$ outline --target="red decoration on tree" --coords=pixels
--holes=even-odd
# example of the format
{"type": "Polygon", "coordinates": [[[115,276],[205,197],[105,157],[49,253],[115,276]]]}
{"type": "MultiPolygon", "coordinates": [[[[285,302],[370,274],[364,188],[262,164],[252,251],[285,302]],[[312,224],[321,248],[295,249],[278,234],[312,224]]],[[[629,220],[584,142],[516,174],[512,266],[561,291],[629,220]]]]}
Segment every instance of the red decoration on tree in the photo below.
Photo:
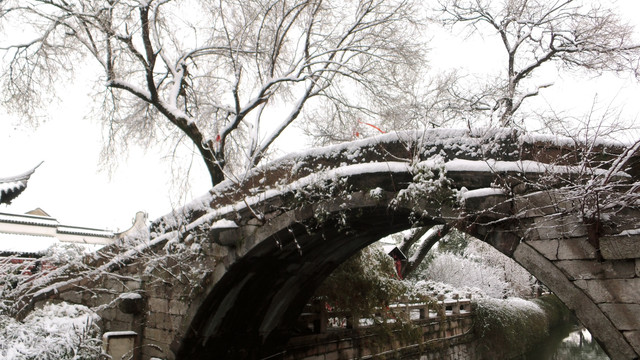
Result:
{"type": "Polygon", "coordinates": [[[362,124],[367,125],[377,130],[383,134],[386,132],[382,130],[378,127],[374,125],[369,123],[363,122],[359,119],[358,118],[358,122],[362,124]]]}

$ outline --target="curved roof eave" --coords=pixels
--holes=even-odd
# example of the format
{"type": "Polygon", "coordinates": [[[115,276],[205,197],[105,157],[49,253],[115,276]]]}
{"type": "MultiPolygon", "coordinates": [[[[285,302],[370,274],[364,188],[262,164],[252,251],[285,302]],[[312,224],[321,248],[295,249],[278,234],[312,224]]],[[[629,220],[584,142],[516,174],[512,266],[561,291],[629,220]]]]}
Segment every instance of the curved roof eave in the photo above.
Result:
{"type": "Polygon", "coordinates": [[[24,173],[14,176],[6,178],[0,178],[0,204],[9,204],[17,197],[26,189],[29,178],[42,163],[41,161],[40,163],[30,170],[24,173]]]}

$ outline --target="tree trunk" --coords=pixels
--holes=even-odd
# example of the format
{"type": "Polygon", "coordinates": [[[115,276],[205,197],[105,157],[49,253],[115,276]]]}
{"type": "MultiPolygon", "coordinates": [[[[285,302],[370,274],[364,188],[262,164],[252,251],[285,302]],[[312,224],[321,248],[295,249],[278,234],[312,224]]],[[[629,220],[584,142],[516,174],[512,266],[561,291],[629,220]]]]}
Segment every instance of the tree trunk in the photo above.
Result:
{"type": "Polygon", "coordinates": [[[441,239],[446,235],[447,235],[451,227],[449,224],[444,224],[441,229],[430,234],[420,245],[417,251],[409,257],[407,264],[403,267],[402,276],[403,279],[413,272],[422,262],[432,247],[441,239]]]}

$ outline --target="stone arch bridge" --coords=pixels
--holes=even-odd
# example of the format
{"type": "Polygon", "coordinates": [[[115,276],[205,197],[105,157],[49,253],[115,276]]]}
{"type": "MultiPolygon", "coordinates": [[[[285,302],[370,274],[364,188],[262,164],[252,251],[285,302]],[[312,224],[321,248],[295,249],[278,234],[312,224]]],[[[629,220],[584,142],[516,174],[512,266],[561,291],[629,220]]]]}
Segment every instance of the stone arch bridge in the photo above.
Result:
{"type": "Polygon", "coordinates": [[[135,331],[136,358],[187,359],[263,358],[275,353],[286,343],[301,310],[321,281],[352,254],[387,235],[413,227],[449,223],[488,243],[515,260],[548,286],[578,317],[613,359],[638,359],[640,355],[640,236],[640,219],[634,199],[640,168],[637,155],[608,143],[580,143],[564,138],[531,136],[511,131],[434,130],[396,133],[291,155],[265,166],[236,181],[228,180],[187,206],[155,221],[147,233],[113,246],[86,261],[93,267],[85,273],[33,290],[22,299],[23,313],[43,302],[62,299],[98,308],[104,331],[135,331]]]}

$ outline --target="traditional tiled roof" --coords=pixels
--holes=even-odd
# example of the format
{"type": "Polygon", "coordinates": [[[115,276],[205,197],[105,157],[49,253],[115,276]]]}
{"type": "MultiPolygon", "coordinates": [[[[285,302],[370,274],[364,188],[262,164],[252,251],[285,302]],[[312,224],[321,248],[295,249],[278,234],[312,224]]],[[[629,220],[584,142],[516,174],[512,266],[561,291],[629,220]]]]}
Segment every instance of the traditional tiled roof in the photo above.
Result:
{"type": "Polygon", "coordinates": [[[105,245],[114,242],[117,234],[112,231],[92,228],[62,225],[54,217],[32,214],[47,214],[41,210],[24,214],[0,213],[0,257],[7,256],[38,257],[43,255],[47,249],[56,244],[72,244],[84,248],[88,251],[94,251],[105,245]]]}
{"type": "Polygon", "coordinates": [[[41,216],[24,214],[20,214],[0,213],[0,223],[10,223],[30,225],[34,225],[42,227],[58,227],[59,225],[58,221],[54,218],[46,216],[41,216]]]}
{"type": "Polygon", "coordinates": [[[105,230],[82,227],[72,226],[63,226],[61,225],[57,227],[57,232],[60,233],[79,235],[85,235],[112,239],[115,235],[113,232],[105,230]]]}
{"type": "Polygon", "coordinates": [[[22,174],[16,176],[5,178],[0,178],[0,204],[10,204],[12,200],[18,196],[26,189],[29,178],[42,163],[42,162],[32,169],[22,174]]]}

